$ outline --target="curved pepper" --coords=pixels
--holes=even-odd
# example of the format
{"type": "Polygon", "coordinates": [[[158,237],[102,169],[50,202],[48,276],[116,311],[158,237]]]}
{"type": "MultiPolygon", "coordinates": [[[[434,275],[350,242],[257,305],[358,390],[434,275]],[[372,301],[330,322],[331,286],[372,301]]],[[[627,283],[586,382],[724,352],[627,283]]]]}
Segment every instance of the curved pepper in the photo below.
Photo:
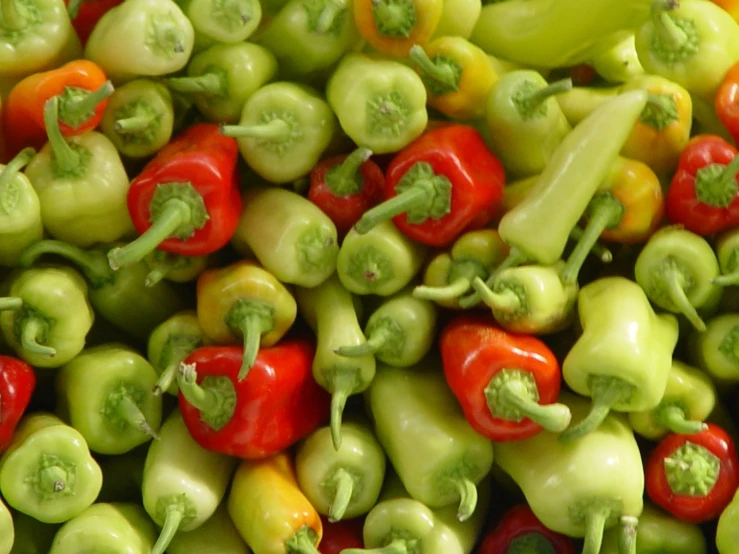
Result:
{"type": "Polygon", "coordinates": [[[590,61],[595,72],[606,80],[612,82],[627,82],[644,74],[644,70],[638,58],[635,43],[635,33],[629,30],[619,32],[616,36],[621,40],[609,48],[596,53],[590,61]]]}
{"type": "Polygon", "coordinates": [[[0,449],[0,453],[6,450],[12,439],[14,432],[30,401],[36,385],[36,376],[33,368],[22,360],[7,356],[0,355],[0,402],[0,449]]]}
{"type": "Polygon", "coordinates": [[[405,58],[413,45],[425,46],[434,33],[441,19],[443,0],[353,0],[352,4],[355,22],[362,37],[376,51],[389,57],[405,58]]]}
{"type": "Polygon", "coordinates": [[[550,530],[540,522],[527,504],[518,504],[506,512],[493,531],[486,535],[476,554],[514,554],[518,552],[548,552],[552,554],[575,554],[574,542],[568,537],[550,530]]]}

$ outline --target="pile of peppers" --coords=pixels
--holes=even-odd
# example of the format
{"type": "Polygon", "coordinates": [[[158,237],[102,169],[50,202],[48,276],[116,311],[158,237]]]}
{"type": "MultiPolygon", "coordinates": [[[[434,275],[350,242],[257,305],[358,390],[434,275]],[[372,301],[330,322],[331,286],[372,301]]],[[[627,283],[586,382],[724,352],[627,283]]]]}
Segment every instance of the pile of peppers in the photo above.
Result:
{"type": "Polygon", "coordinates": [[[739,553],[739,0],[0,0],[0,554],[684,554],[739,553]]]}

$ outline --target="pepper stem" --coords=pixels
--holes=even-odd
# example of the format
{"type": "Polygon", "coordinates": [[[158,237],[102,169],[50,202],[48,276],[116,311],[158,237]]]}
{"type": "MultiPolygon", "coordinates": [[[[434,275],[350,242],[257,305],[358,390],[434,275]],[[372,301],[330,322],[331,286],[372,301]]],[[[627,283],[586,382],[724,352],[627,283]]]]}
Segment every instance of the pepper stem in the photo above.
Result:
{"type": "Polygon", "coordinates": [[[77,16],[82,5],[85,0],[70,0],[67,6],[67,10],[70,20],[74,20],[77,16]]]}
{"type": "Polygon", "coordinates": [[[152,394],[156,396],[161,396],[166,389],[167,391],[177,378],[177,371],[180,364],[175,362],[168,365],[162,372],[152,389],[152,394]]]}
{"type": "Polygon", "coordinates": [[[362,165],[372,156],[373,152],[369,148],[360,147],[348,155],[342,162],[335,165],[326,172],[324,179],[326,185],[334,196],[341,197],[352,195],[360,192],[363,184],[363,178],[361,172],[362,165]]]}
{"type": "Polygon", "coordinates": [[[100,103],[112,95],[114,88],[112,82],[108,80],[95,90],[91,91],[87,91],[78,97],[70,99],[61,98],[59,109],[61,121],[70,126],[76,128],[80,126],[92,116],[100,103]]]}
{"type": "Polygon", "coordinates": [[[178,368],[177,379],[179,389],[188,403],[198,410],[203,413],[216,412],[219,408],[219,401],[212,389],[205,389],[196,383],[197,378],[196,365],[181,363],[178,368]]]}
{"type": "Polygon", "coordinates": [[[414,186],[407,189],[403,192],[366,211],[354,226],[355,231],[360,234],[365,234],[382,222],[389,220],[427,202],[428,191],[426,186],[414,186]]]}
{"type": "Polygon", "coordinates": [[[169,274],[176,262],[175,260],[170,258],[157,264],[157,267],[149,271],[149,272],[146,276],[144,283],[146,287],[153,287],[165,278],[169,274]]]}
{"type": "Polygon", "coordinates": [[[378,327],[367,339],[364,343],[356,345],[343,346],[333,350],[338,355],[352,358],[373,355],[382,349],[391,338],[392,331],[384,327],[378,327]]]}
{"type": "Polygon", "coordinates": [[[167,509],[164,523],[160,534],[156,542],[152,548],[151,554],[164,554],[170,543],[179,529],[180,524],[183,518],[183,511],[176,505],[170,505],[167,509]]]}
{"type": "Polygon", "coordinates": [[[0,0],[0,13],[2,14],[3,22],[3,27],[12,31],[17,31],[25,28],[28,24],[28,18],[26,14],[22,12],[22,7],[18,6],[19,0],[0,0]]]}
{"type": "Polygon", "coordinates": [[[582,554],[599,554],[601,550],[603,535],[606,523],[611,513],[610,509],[606,507],[592,508],[587,515],[585,525],[586,531],[582,554]]]}
{"type": "Polygon", "coordinates": [[[107,279],[112,273],[105,257],[102,253],[91,253],[71,244],[55,240],[43,240],[33,244],[25,249],[22,253],[19,260],[19,264],[25,267],[29,267],[35,263],[38,258],[44,254],[55,254],[73,262],[79,267],[88,280],[93,281],[97,281],[107,279]]]}
{"type": "Polygon", "coordinates": [[[330,30],[334,25],[338,16],[346,7],[333,0],[328,0],[320,14],[315,27],[315,32],[319,34],[324,34],[330,30]]]}
{"type": "Polygon", "coordinates": [[[39,470],[39,485],[42,490],[47,493],[58,493],[64,491],[66,488],[66,481],[68,478],[68,473],[61,467],[54,465],[52,465],[39,470]]]}
{"type": "Polygon", "coordinates": [[[521,308],[521,300],[517,294],[508,288],[502,293],[493,292],[483,280],[476,276],[472,281],[472,286],[485,304],[494,310],[506,313],[514,313],[521,308]]]}
{"type": "Polygon", "coordinates": [[[31,147],[26,147],[17,154],[0,172],[0,193],[6,188],[14,177],[16,177],[22,168],[29,163],[32,158],[36,155],[36,150],[31,147]]]}
{"type": "Polygon", "coordinates": [[[317,538],[315,531],[307,525],[305,525],[298,530],[291,538],[286,541],[285,546],[285,550],[287,554],[320,554],[315,545],[317,538]]]}
{"type": "Polygon", "coordinates": [[[546,86],[532,91],[526,94],[523,99],[527,108],[531,110],[534,109],[542,103],[553,96],[572,90],[573,86],[572,78],[565,78],[554,82],[546,86]]]}
{"type": "Polygon", "coordinates": [[[145,416],[136,403],[129,394],[124,394],[118,406],[118,416],[132,427],[136,428],[156,440],[159,440],[159,436],[148,423],[145,416]]]}
{"type": "Polygon", "coordinates": [[[686,435],[696,434],[706,429],[707,425],[700,421],[687,419],[685,411],[679,406],[675,405],[664,405],[658,409],[655,415],[655,419],[663,426],[675,433],[686,435]]]}
{"type": "Polygon", "coordinates": [[[40,344],[37,341],[38,336],[43,333],[46,323],[38,317],[34,316],[29,316],[23,321],[20,342],[23,349],[34,354],[52,357],[56,355],[56,350],[55,348],[40,344]]]}
{"type": "Polygon", "coordinates": [[[724,287],[732,286],[739,284],[739,272],[733,272],[728,274],[717,277],[711,280],[711,283],[717,286],[724,287]]]}
{"type": "Polygon", "coordinates": [[[704,332],[706,329],[706,324],[700,316],[695,307],[691,304],[683,287],[683,277],[679,269],[673,263],[664,274],[664,283],[667,287],[668,296],[671,301],[678,309],[679,313],[682,313],[694,327],[698,332],[704,332]]]}
{"type": "Polygon", "coordinates": [[[434,301],[449,301],[460,297],[469,291],[473,287],[470,278],[462,277],[445,286],[427,286],[423,285],[415,287],[412,294],[414,297],[434,301]]]}
{"type": "Polygon", "coordinates": [[[342,519],[351,500],[354,490],[354,480],[349,472],[342,468],[339,468],[334,475],[332,480],[335,484],[336,490],[333,501],[329,509],[328,517],[330,522],[336,522],[342,519]]]}
{"type": "Polygon", "coordinates": [[[674,21],[667,12],[678,8],[679,4],[678,0],[657,0],[652,4],[651,11],[651,16],[654,27],[661,40],[669,47],[673,49],[678,49],[683,46],[688,39],[687,35],[674,21]]]}
{"type": "Polygon", "coordinates": [[[81,162],[79,154],[72,149],[65,139],[61,132],[59,125],[59,105],[60,101],[58,96],[54,96],[45,103],[44,110],[44,122],[54,159],[62,171],[66,172],[70,171],[79,166],[81,162]]]}
{"type": "Polygon", "coordinates": [[[18,297],[0,297],[0,311],[18,310],[23,307],[23,300],[18,297]]]}
{"type": "MultiPolygon", "coordinates": [[[[511,247],[509,251],[508,255],[492,272],[485,281],[485,285],[488,287],[492,286],[499,274],[506,269],[519,266],[529,261],[528,257],[515,247],[511,247]]],[[[458,303],[461,308],[470,308],[474,306],[482,299],[480,295],[477,291],[466,297],[460,299],[458,303]]]]}
{"type": "Polygon", "coordinates": [[[621,529],[620,529],[618,550],[620,554],[637,554],[636,548],[637,544],[638,518],[631,516],[622,516],[620,519],[621,529]]]}
{"type": "MultiPolygon", "coordinates": [[[[604,263],[609,263],[613,261],[613,254],[608,248],[599,242],[596,242],[591,248],[590,252],[597,257],[604,263]]],[[[571,231],[569,237],[576,242],[582,240],[585,230],[577,224],[571,231]]]]}
{"type": "Polygon", "coordinates": [[[588,415],[576,425],[570,427],[559,436],[560,441],[571,441],[597,429],[608,415],[612,407],[632,394],[634,386],[616,377],[597,375],[590,377],[590,391],[592,399],[592,406],[588,415]]]}
{"type": "Polygon", "coordinates": [[[662,461],[665,477],[670,489],[673,494],[695,497],[706,497],[717,484],[721,469],[721,461],[717,456],[705,447],[689,442],[685,442],[662,461]]]}
{"type": "Polygon", "coordinates": [[[570,408],[563,404],[557,403],[542,405],[532,399],[525,384],[519,379],[510,379],[498,391],[498,402],[503,402],[509,404],[509,409],[513,409],[537,423],[543,428],[550,432],[559,433],[567,428],[571,420],[570,408]]]}
{"type": "Polygon", "coordinates": [[[353,548],[345,549],[341,550],[341,554],[409,554],[409,552],[406,541],[401,539],[396,539],[385,546],[371,549],[353,548]]]}
{"type": "Polygon", "coordinates": [[[451,65],[435,63],[428,55],[421,45],[413,45],[410,49],[408,54],[410,59],[416,63],[424,74],[430,78],[454,91],[458,90],[459,84],[459,79],[451,65]]]}
{"type": "Polygon", "coordinates": [[[357,383],[357,378],[356,371],[351,371],[336,369],[333,376],[332,383],[332,392],[330,410],[330,428],[333,445],[337,451],[341,444],[341,428],[343,413],[348,398],[355,390],[357,383]]]}
{"type": "Polygon", "coordinates": [[[216,96],[221,94],[223,87],[222,78],[215,73],[209,72],[198,76],[188,77],[178,77],[168,78],[166,81],[168,87],[180,93],[197,94],[201,94],[209,96],[216,96]]]}
{"type": "Polygon", "coordinates": [[[220,130],[222,135],[230,137],[243,137],[267,139],[279,140],[287,138],[290,133],[290,128],[288,123],[281,119],[276,118],[267,123],[252,125],[221,125],[220,130]]]}
{"type": "Polygon", "coordinates": [[[475,483],[469,479],[461,477],[454,480],[454,483],[460,495],[460,501],[457,512],[457,518],[461,523],[467,520],[474,514],[478,499],[478,492],[475,483]]]}
{"type": "Polygon", "coordinates": [[[251,313],[244,316],[240,326],[243,337],[243,357],[242,364],[237,377],[238,381],[244,380],[247,376],[257,357],[264,327],[264,318],[257,313],[251,313]]]}
{"type": "Polygon", "coordinates": [[[113,130],[118,134],[135,134],[147,130],[155,119],[155,116],[151,115],[140,115],[116,120],[113,126],[113,130]]]}

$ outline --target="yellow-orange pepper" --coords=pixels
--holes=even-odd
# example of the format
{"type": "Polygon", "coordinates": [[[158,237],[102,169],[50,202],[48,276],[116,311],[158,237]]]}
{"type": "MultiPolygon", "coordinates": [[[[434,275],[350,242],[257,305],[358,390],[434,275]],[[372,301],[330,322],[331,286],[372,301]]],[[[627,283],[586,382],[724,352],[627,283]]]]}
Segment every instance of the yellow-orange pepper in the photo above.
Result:
{"type": "Polygon", "coordinates": [[[739,23],[739,0],[710,0],[715,4],[722,8],[727,12],[739,23]]]}

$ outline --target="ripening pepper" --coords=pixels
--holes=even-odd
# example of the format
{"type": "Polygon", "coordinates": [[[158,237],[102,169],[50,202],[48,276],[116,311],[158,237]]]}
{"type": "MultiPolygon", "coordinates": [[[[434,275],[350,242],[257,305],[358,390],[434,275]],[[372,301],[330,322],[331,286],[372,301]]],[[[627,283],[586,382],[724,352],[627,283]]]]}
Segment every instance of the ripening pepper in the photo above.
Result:
{"type": "Polygon", "coordinates": [[[16,428],[24,413],[30,401],[36,385],[36,375],[32,367],[23,361],[13,357],[0,355],[0,398],[1,402],[0,407],[0,454],[4,451],[10,443],[16,428]]]}

